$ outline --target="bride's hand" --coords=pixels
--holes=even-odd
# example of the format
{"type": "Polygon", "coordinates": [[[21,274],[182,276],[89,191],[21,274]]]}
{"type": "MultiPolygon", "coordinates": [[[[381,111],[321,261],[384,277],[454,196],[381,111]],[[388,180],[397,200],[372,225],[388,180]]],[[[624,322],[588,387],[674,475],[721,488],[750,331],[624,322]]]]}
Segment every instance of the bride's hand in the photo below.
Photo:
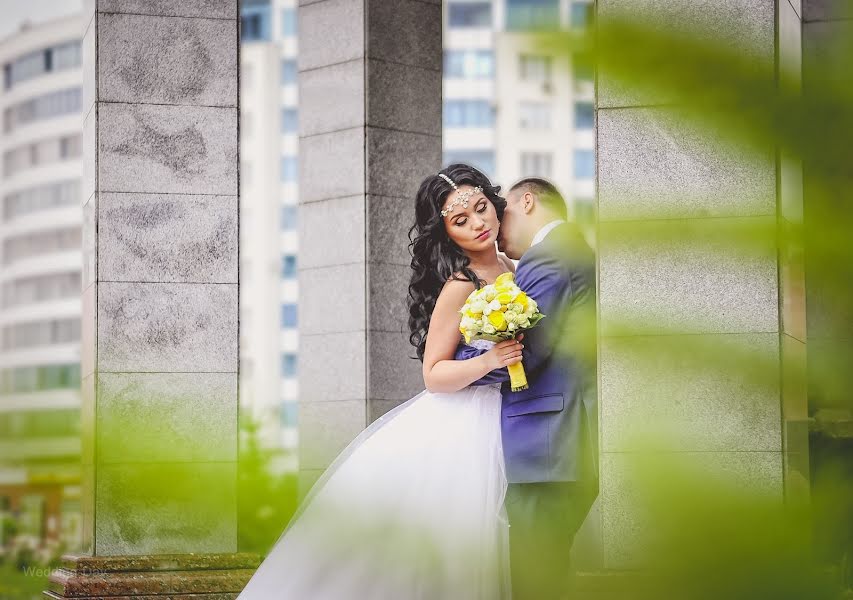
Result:
{"type": "Polygon", "coordinates": [[[523,344],[519,343],[523,337],[523,333],[516,338],[498,343],[485,353],[483,355],[490,371],[501,368],[521,362],[523,344]]]}

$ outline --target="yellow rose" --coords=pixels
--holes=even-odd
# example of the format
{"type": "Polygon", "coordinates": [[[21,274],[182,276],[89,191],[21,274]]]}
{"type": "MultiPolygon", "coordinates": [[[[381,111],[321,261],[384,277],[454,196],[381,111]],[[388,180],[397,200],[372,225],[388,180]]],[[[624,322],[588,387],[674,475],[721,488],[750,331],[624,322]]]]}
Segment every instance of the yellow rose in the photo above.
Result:
{"type": "Polygon", "coordinates": [[[489,320],[492,325],[499,331],[505,331],[507,327],[507,323],[505,318],[503,312],[499,311],[493,311],[489,316],[489,320]]]}
{"type": "Polygon", "coordinates": [[[505,291],[498,294],[495,298],[503,305],[507,305],[513,301],[513,295],[510,291],[505,291]]]}
{"type": "Polygon", "coordinates": [[[528,298],[524,292],[520,292],[514,300],[515,304],[516,303],[522,306],[522,310],[526,310],[528,303],[528,298]]]}
{"type": "Polygon", "coordinates": [[[497,277],[494,285],[502,285],[508,283],[513,283],[514,279],[514,274],[511,272],[506,272],[497,277]]]}

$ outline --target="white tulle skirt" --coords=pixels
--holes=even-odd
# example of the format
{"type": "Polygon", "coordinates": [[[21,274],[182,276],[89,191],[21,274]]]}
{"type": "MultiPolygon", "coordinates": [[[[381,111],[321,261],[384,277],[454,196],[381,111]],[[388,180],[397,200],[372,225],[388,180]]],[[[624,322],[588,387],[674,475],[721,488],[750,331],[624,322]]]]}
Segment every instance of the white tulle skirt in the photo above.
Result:
{"type": "Polygon", "coordinates": [[[480,386],[448,394],[423,392],[376,420],[347,447],[314,486],[298,512],[240,596],[238,600],[415,599],[505,599],[510,597],[507,519],[502,505],[507,487],[500,432],[500,386],[480,386]]]}

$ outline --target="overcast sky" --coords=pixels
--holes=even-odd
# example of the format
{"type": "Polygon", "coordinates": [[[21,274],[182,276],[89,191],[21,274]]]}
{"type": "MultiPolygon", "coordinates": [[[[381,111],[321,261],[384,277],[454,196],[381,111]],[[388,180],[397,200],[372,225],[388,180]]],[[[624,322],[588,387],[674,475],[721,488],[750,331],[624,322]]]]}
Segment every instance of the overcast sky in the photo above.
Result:
{"type": "Polygon", "coordinates": [[[10,34],[18,30],[20,23],[26,20],[37,23],[77,12],[82,12],[83,0],[0,0],[0,38],[4,38],[10,34]]]}

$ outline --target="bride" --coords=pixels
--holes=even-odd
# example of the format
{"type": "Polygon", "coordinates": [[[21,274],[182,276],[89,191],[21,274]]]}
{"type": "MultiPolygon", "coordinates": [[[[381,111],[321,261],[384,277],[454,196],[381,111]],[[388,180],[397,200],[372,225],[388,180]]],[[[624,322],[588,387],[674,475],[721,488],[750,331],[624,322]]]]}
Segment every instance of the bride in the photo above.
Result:
{"type": "Polygon", "coordinates": [[[424,180],[416,196],[416,221],[410,232],[413,272],[409,288],[410,338],[422,363],[426,390],[392,410],[370,425],[340,454],[317,483],[238,599],[245,600],[292,599],[497,599],[510,597],[507,521],[503,507],[506,484],[500,433],[500,385],[471,386],[486,373],[521,361],[521,343],[513,340],[496,344],[480,341],[491,349],[470,360],[452,360],[460,340],[458,313],[470,292],[513,268],[512,262],[497,253],[496,243],[505,201],[482,173],[467,165],[455,164],[424,180]]]}

